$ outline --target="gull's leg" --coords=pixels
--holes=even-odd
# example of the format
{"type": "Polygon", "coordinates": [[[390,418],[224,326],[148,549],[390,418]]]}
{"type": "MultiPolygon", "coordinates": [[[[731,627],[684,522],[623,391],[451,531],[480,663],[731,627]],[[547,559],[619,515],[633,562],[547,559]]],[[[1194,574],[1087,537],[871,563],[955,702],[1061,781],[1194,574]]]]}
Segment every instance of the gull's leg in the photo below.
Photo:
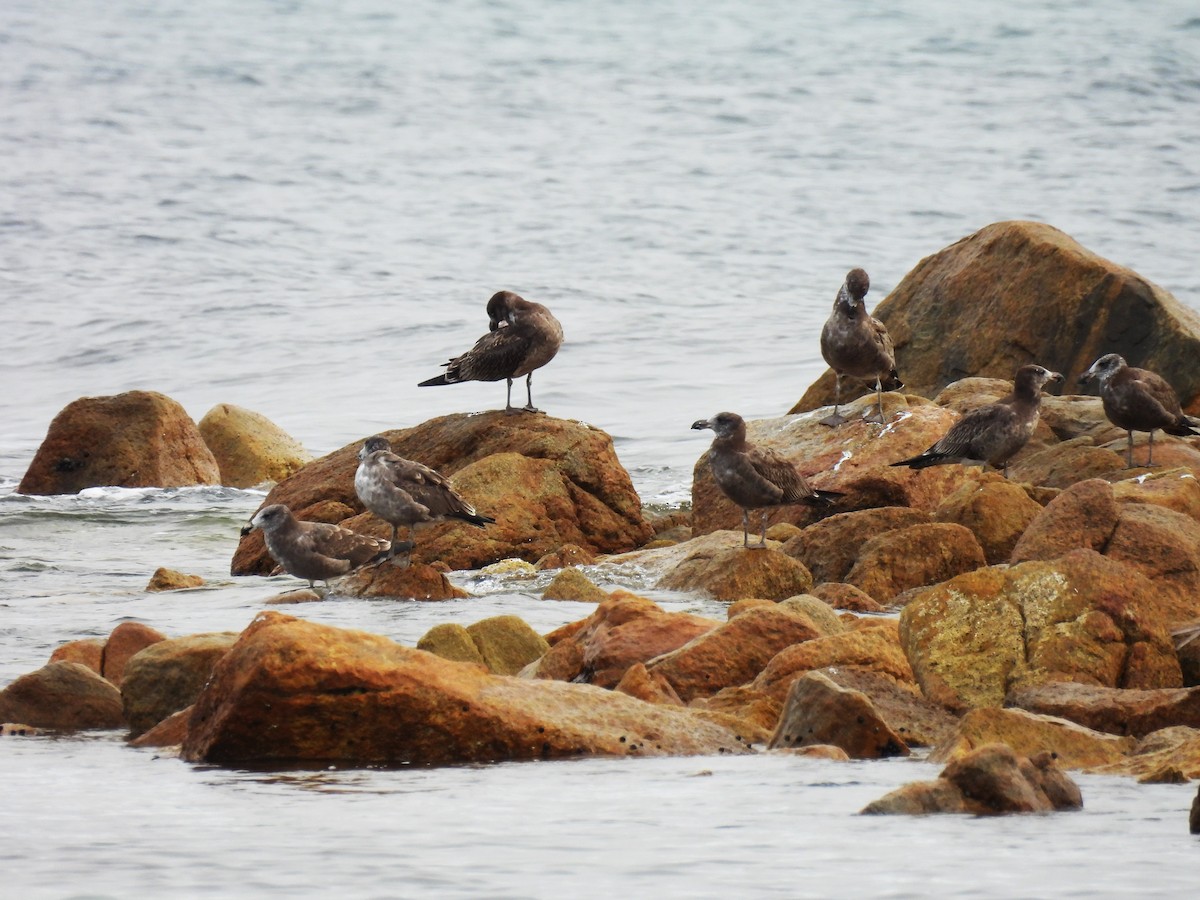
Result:
{"type": "Polygon", "coordinates": [[[835,405],[834,412],[820,421],[819,424],[825,425],[831,427],[837,426],[847,421],[845,417],[839,414],[841,386],[841,374],[835,371],[836,386],[835,391],[835,405]]]}
{"type": "Polygon", "coordinates": [[[749,548],[748,539],[748,510],[743,509],[743,521],[744,543],[744,548],[749,548]]]}
{"type": "Polygon", "coordinates": [[[532,376],[532,372],[530,372],[527,377],[527,405],[525,406],[525,410],[531,412],[538,412],[539,410],[533,405],[532,400],[531,386],[532,376]]]}
{"type": "Polygon", "coordinates": [[[864,421],[879,424],[883,424],[884,420],[882,401],[882,387],[881,380],[877,377],[876,387],[877,395],[877,407],[876,412],[864,416],[864,421]]]}

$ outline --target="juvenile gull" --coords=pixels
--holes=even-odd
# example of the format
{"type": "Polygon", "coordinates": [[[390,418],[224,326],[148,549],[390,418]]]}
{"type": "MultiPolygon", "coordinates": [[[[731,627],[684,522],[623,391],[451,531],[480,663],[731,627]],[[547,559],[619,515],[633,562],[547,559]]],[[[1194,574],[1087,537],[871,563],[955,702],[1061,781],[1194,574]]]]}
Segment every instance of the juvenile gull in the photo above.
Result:
{"type": "MultiPolygon", "coordinates": [[[[367,510],[392,525],[392,549],[385,558],[390,560],[395,554],[397,530],[400,525],[409,526],[411,538],[417,525],[457,519],[479,527],[496,521],[492,518],[481,515],[454,490],[447,479],[429,467],[391,452],[389,440],[381,436],[372,436],[366,440],[358,455],[360,462],[355,474],[355,491],[367,510]]],[[[410,539],[404,548],[410,552],[414,544],[410,539]]]]}
{"type": "Polygon", "coordinates": [[[1006,478],[1008,461],[1028,442],[1038,423],[1042,387],[1049,381],[1063,381],[1063,376],[1037,365],[1024,365],[1016,371],[1013,392],[996,402],[970,411],[960,418],[941,439],[917,456],[890,464],[918,469],[936,465],[956,463],[979,465],[989,464],[1002,470],[1006,478]]]}
{"type": "Polygon", "coordinates": [[[389,541],[364,535],[336,525],[298,520],[287,506],[275,503],[258,511],[241,533],[245,535],[257,528],[262,530],[268,552],[289,574],[308,581],[310,588],[315,589],[315,580],[325,581],[327,586],[329,579],[343,575],[394,552],[389,541]]]}
{"type": "Polygon", "coordinates": [[[863,269],[855,268],[849,272],[836,297],[831,315],[823,327],[820,339],[822,356],[836,374],[835,410],[820,423],[834,427],[848,420],[839,413],[842,379],[846,375],[876,382],[877,411],[863,418],[869,422],[883,423],[882,390],[899,390],[903,385],[896,370],[893,343],[883,323],[867,314],[864,298],[869,288],[869,277],[863,269]]]}
{"type": "Polygon", "coordinates": [[[693,422],[692,429],[711,429],[716,433],[709,452],[709,461],[715,481],[724,494],[743,510],[744,547],[748,547],[748,516],[751,509],[762,509],[761,536],[757,547],[765,547],[765,534],[770,507],[800,503],[812,506],[828,506],[844,494],[838,492],[813,489],[790,461],[772,450],[755,446],[746,441],[746,425],[741,416],[731,412],[721,412],[710,419],[693,422]]]}
{"type": "Polygon", "coordinates": [[[1120,355],[1114,353],[1102,356],[1078,379],[1081,385],[1098,379],[1103,407],[1107,417],[1114,425],[1127,431],[1127,468],[1133,468],[1133,431],[1149,431],[1147,467],[1152,466],[1153,435],[1156,428],[1175,436],[1197,435],[1195,428],[1199,424],[1184,415],[1175,392],[1163,378],[1149,370],[1129,366],[1120,355]]]}
{"type": "Polygon", "coordinates": [[[545,306],[524,299],[513,292],[502,291],[493,295],[487,305],[489,320],[489,333],[481,337],[469,351],[444,363],[447,372],[422,382],[417,386],[434,386],[470,381],[497,381],[505,378],[507,383],[506,412],[512,412],[511,391],[514,378],[527,377],[527,400],[526,411],[537,412],[532,402],[531,386],[532,372],[548,363],[556,355],[564,339],[561,325],[545,306]]]}

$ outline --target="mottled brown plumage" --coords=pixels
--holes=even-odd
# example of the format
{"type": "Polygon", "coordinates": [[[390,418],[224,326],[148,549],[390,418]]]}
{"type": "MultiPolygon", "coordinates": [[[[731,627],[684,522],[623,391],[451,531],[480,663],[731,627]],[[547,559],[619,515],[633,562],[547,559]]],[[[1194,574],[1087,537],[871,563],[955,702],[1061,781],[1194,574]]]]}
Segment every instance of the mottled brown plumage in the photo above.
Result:
{"type": "Polygon", "coordinates": [[[991,465],[1002,470],[1006,478],[1008,461],[1028,442],[1038,423],[1042,386],[1049,381],[1062,381],[1062,375],[1036,365],[1024,365],[1016,371],[1013,392],[996,402],[970,411],[961,417],[942,438],[918,456],[896,462],[891,466],[906,466],[916,469],[937,465],[960,463],[968,465],[991,465]]]}
{"type": "Polygon", "coordinates": [[[389,541],[364,535],[336,525],[298,520],[286,505],[274,504],[259,510],[242,532],[243,536],[256,528],[262,530],[268,552],[289,574],[307,580],[311,589],[317,580],[325,582],[383,558],[393,550],[389,541]]]}
{"type": "Polygon", "coordinates": [[[355,473],[355,488],[358,496],[368,510],[391,525],[393,550],[386,558],[393,558],[396,549],[412,550],[412,540],[396,546],[397,527],[403,525],[415,530],[418,525],[456,519],[481,527],[496,521],[492,518],[481,515],[455,491],[447,479],[431,468],[393,453],[386,438],[375,436],[367,439],[359,453],[360,464],[355,473]]]}
{"type": "Polygon", "coordinates": [[[885,326],[867,313],[864,299],[869,287],[869,277],[863,269],[855,268],[849,272],[836,297],[831,315],[823,327],[820,339],[822,356],[834,371],[836,379],[835,410],[820,423],[836,427],[847,420],[839,412],[843,376],[875,381],[877,396],[877,412],[864,417],[869,422],[883,423],[882,390],[898,390],[903,385],[897,374],[893,344],[885,326]]]}
{"type": "Polygon", "coordinates": [[[1169,383],[1152,371],[1129,366],[1123,357],[1115,353],[1102,356],[1079,378],[1080,384],[1099,380],[1102,403],[1107,417],[1114,425],[1127,431],[1127,467],[1133,468],[1133,431],[1149,432],[1147,467],[1152,466],[1153,434],[1158,429],[1176,436],[1197,435],[1196,423],[1183,414],[1178,398],[1169,383]]]}
{"type": "Polygon", "coordinates": [[[811,487],[804,477],[790,461],[770,449],[757,447],[747,441],[745,423],[741,416],[731,412],[722,412],[708,420],[697,420],[691,427],[695,429],[711,429],[716,433],[709,451],[709,462],[715,481],[724,494],[743,510],[744,546],[748,546],[748,510],[762,509],[762,533],[757,547],[765,547],[765,531],[770,507],[800,503],[815,506],[828,506],[843,495],[838,492],[818,490],[811,487]]]}
{"type": "Polygon", "coordinates": [[[527,376],[527,400],[526,411],[537,412],[532,402],[531,387],[532,372],[548,363],[558,352],[563,340],[562,326],[545,306],[524,299],[513,292],[500,291],[488,301],[489,333],[481,337],[469,351],[444,363],[447,372],[422,382],[417,386],[434,386],[470,381],[490,381],[507,380],[506,411],[512,413],[511,390],[513,379],[527,376]]]}

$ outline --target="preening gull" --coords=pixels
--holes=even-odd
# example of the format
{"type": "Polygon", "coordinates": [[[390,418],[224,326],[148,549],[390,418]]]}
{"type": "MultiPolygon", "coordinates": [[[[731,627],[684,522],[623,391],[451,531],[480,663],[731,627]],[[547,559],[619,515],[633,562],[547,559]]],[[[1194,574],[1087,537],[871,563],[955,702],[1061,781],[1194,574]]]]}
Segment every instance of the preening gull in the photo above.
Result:
{"type": "Polygon", "coordinates": [[[831,315],[823,327],[820,339],[822,356],[834,371],[836,379],[835,410],[820,423],[833,427],[847,421],[839,412],[843,375],[875,381],[877,396],[877,411],[863,418],[870,422],[883,423],[882,390],[899,390],[903,385],[896,370],[893,342],[885,326],[867,313],[864,299],[869,287],[869,277],[863,269],[855,268],[849,272],[836,297],[831,315]]]}
{"type": "Polygon", "coordinates": [[[421,382],[417,386],[434,386],[470,381],[497,381],[503,379],[507,381],[506,412],[514,412],[511,402],[511,390],[514,378],[527,377],[527,411],[538,412],[532,401],[531,386],[532,372],[548,363],[556,355],[564,339],[561,325],[545,306],[524,299],[511,291],[500,291],[492,296],[487,305],[490,332],[481,337],[469,351],[445,363],[445,373],[421,382]]]}

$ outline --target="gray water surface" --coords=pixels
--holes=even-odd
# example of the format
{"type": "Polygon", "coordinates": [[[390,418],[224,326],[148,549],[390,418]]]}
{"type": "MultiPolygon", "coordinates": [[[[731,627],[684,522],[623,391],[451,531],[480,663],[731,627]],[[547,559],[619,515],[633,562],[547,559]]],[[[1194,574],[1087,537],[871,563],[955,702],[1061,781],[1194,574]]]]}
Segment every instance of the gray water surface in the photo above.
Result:
{"type": "MultiPolygon", "coordinates": [[[[722,408],[754,417],[784,413],[823,369],[816,335],[847,269],[866,267],[874,305],[923,257],[996,220],[1044,220],[1198,307],[1200,15],[1194,3],[1037,0],[969,6],[937,0],[898,4],[591,2],[307,2],[7,0],[0,7],[0,633],[0,684],[42,665],[55,646],[137,618],[172,635],[243,628],[291,579],[229,578],[237,531],[263,494],[236,490],[87,491],[77,497],[31,498],[12,493],[56,412],[77,397],[148,388],[176,397],[196,419],[223,401],[265,413],[319,455],[377,431],[502,403],[502,384],[415,388],[484,332],[486,298],[503,287],[548,304],[563,322],[568,344],[533,380],[538,406],[607,430],[645,502],[671,506],[689,500],[692,465],[707,443],[687,425],[722,408]],[[143,592],[158,565],[203,575],[208,587],[167,596],[143,592]]],[[[251,773],[185,765],[104,735],[0,741],[2,892],[20,897],[247,896],[444,897],[768,896],[993,897],[1185,896],[1194,893],[1196,841],[1185,832],[1193,786],[1138,786],[1126,780],[1083,776],[1084,812],[1050,817],[866,819],[856,810],[897,785],[937,773],[921,761],[843,764],[769,755],[731,759],[609,760],[417,770],[251,773]]],[[[538,601],[543,581],[457,574],[476,598],[438,605],[337,599],[288,612],[413,643],[433,624],[516,612],[542,632],[587,615],[589,606],[538,601]]],[[[650,591],[666,607],[722,617],[719,603],[650,591]]],[[[632,573],[592,572],[608,587],[648,588],[632,573]]]]}

